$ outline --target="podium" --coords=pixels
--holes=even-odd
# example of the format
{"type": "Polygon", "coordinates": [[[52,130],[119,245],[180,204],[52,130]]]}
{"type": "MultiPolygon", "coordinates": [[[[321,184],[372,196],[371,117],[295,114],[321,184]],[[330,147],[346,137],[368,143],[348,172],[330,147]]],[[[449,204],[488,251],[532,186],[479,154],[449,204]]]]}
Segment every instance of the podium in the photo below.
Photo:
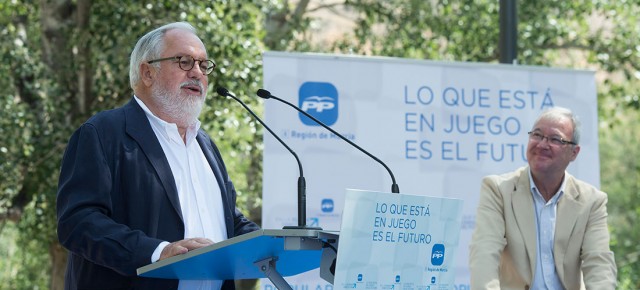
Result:
{"type": "Polygon", "coordinates": [[[138,276],[148,277],[193,280],[211,279],[216,280],[230,280],[267,278],[280,290],[292,288],[284,278],[320,268],[320,277],[333,285],[334,289],[405,289],[410,290],[453,289],[455,277],[455,253],[458,246],[462,213],[462,200],[457,199],[355,190],[347,190],[340,233],[313,229],[302,229],[260,230],[236,237],[157,262],[138,269],[138,276]]]}
{"type": "Polygon", "coordinates": [[[137,269],[137,274],[143,277],[192,280],[235,280],[244,279],[267,278],[279,289],[292,289],[283,277],[295,275],[321,267],[328,268],[336,255],[335,251],[338,239],[338,232],[304,229],[262,229],[226,240],[151,264],[142,267],[137,269]]]}

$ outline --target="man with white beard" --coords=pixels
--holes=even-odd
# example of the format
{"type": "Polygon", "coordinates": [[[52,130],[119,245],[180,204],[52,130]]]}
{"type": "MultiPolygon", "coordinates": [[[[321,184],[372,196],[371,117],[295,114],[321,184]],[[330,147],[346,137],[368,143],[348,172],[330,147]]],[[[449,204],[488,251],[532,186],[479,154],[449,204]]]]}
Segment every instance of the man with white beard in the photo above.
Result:
{"type": "Polygon", "coordinates": [[[178,22],[165,25],[150,32],[139,39],[131,55],[130,66],[130,83],[134,93],[133,98],[123,107],[99,113],[88,120],[72,135],[62,161],[57,198],[58,237],[62,245],[70,251],[65,280],[65,289],[233,289],[233,281],[193,281],[144,278],[136,276],[136,268],[259,229],[259,226],[245,218],[235,206],[236,193],[216,145],[200,127],[198,117],[205,101],[209,75],[215,67],[215,63],[209,59],[204,45],[191,24],[178,22]]]}

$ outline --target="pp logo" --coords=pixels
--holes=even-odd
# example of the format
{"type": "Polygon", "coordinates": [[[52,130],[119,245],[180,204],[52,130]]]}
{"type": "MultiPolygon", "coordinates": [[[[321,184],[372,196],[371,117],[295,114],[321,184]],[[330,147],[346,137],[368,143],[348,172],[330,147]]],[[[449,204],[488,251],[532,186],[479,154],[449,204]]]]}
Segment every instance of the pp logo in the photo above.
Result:
{"type": "MultiPolygon", "coordinates": [[[[329,126],[334,124],[337,120],[338,116],[338,93],[336,87],[330,83],[320,82],[304,82],[299,89],[299,107],[304,111],[329,126]]],[[[303,124],[311,126],[321,126],[301,113],[299,113],[299,117],[303,124]]]]}
{"type": "Polygon", "coordinates": [[[334,208],[334,203],[332,199],[323,199],[321,202],[321,208],[322,212],[329,213],[333,212],[334,208]]]}
{"type": "Polygon", "coordinates": [[[443,264],[445,253],[445,246],[442,244],[434,244],[431,255],[431,264],[435,266],[439,266],[443,264]]]}

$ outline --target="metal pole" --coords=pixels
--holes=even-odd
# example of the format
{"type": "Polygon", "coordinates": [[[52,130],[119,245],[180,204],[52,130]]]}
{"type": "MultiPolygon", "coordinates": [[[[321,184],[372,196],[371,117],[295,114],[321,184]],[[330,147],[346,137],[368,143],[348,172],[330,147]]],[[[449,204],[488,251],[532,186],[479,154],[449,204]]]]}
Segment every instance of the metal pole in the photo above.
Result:
{"type": "Polygon", "coordinates": [[[500,27],[499,42],[499,59],[500,63],[515,64],[517,63],[517,6],[516,0],[500,0],[500,7],[499,12],[500,18],[499,23],[500,27]]]}

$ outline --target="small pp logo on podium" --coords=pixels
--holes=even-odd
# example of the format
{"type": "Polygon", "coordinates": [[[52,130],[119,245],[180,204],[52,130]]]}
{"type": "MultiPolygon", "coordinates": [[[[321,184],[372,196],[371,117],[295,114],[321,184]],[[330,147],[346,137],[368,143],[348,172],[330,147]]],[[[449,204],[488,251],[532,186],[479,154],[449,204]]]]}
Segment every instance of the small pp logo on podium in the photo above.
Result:
{"type": "Polygon", "coordinates": [[[325,213],[329,213],[333,212],[334,208],[334,203],[332,199],[323,199],[321,202],[321,211],[325,213]]]}
{"type": "Polygon", "coordinates": [[[439,266],[443,264],[444,259],[445,255],[445,246],[442,244],[434,244],[432,249],[431,258],[431,264],[435,266],[439,266]]]}

